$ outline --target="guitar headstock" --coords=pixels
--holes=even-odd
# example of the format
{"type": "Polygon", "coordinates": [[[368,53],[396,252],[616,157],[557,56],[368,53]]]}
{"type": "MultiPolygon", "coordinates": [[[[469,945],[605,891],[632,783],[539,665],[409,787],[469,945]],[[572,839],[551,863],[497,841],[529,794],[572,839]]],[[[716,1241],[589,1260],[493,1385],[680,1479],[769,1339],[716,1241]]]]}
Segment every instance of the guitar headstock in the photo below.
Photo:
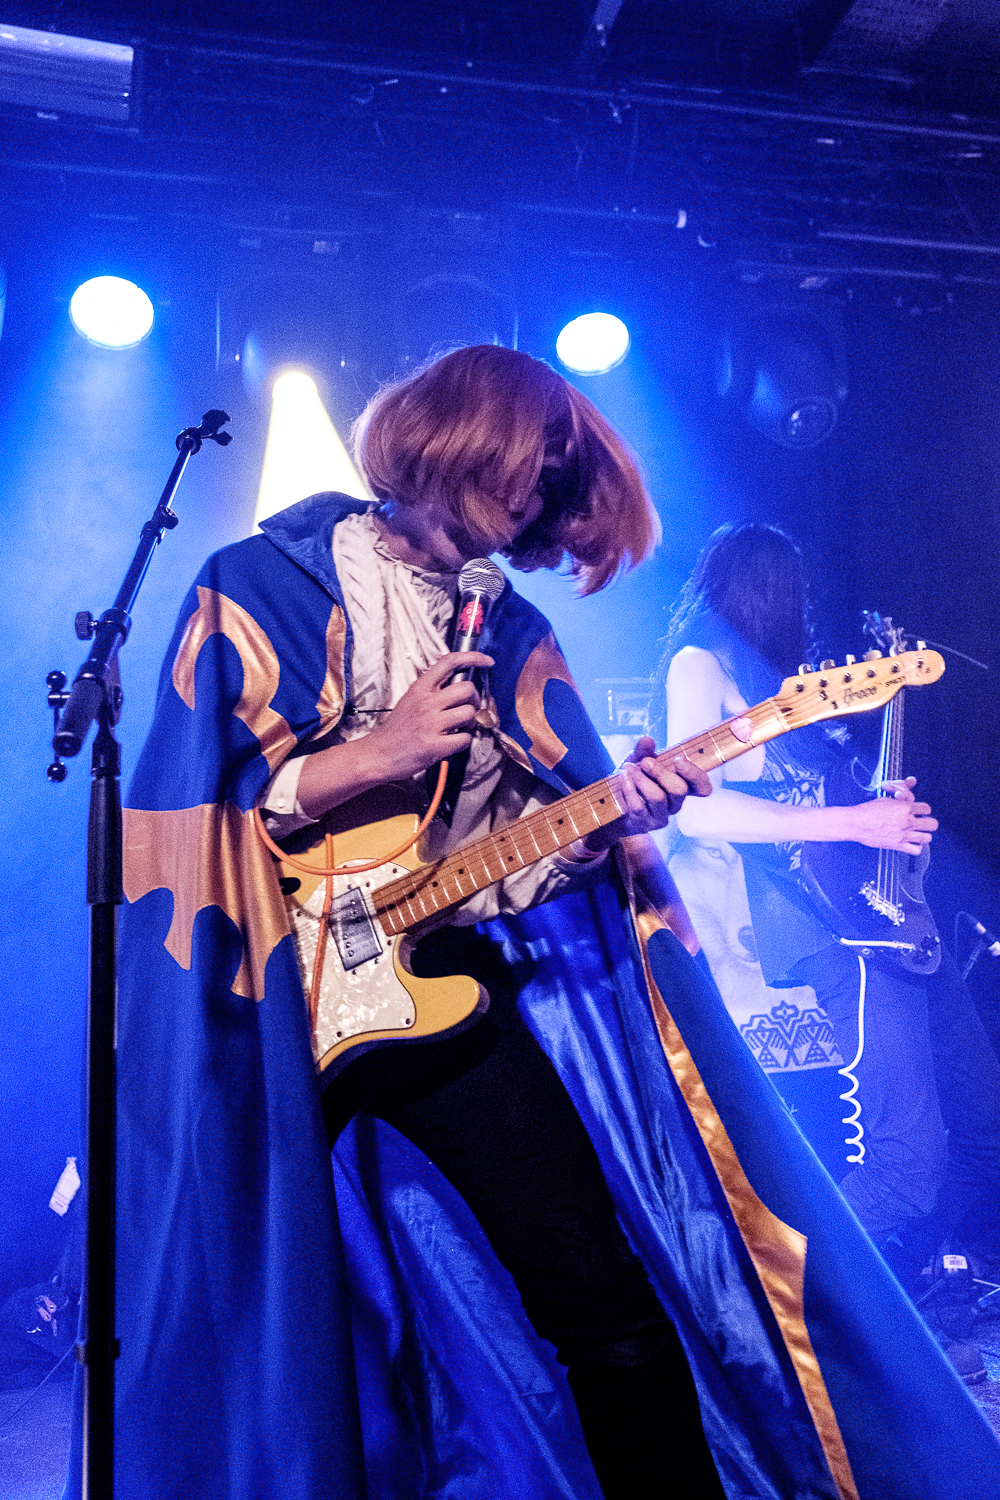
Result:
{"type": "Polygon", "coordinates": [[[786,678],[774,700],[783,714],[794,716],[795,723],[802,724],[868,711],[884,706],[901,688],[920,686],[939,680],[945,669],[944,659],[936,651],[921,649],[884,656],[878,651],[871,651],[859,662],[849,655],[842,666],[826,660],[818,669],[800,668],[798,675],[786,678]]]}

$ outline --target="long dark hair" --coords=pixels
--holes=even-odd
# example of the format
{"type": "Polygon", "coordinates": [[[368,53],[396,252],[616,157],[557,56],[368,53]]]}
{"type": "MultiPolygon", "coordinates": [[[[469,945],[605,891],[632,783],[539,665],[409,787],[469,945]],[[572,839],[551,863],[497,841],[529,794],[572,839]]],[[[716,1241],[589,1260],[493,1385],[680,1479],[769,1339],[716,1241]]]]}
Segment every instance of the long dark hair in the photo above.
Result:
{"type": "Polygon", "coordinates": [[[712,534],[676,604],[662,648],[661,661],[654,675],[650,728],[655,734],[665,719],[665,681],[671,659],[685,645],[699,646],[715,653],[750,705],[766,697],[809,656],[812,646],[808,609],[808,594],[801,552],[795,541],[778,527],[752,522],[723,525],[712,534]]]}

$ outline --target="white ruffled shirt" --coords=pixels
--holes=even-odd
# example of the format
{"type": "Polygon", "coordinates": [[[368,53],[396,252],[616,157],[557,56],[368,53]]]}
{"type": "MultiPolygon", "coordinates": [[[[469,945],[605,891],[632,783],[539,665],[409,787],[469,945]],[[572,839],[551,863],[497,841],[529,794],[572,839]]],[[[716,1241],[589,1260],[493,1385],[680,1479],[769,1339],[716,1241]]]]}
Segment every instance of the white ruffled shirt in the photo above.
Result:
{"type": "MultiPolygon", "coordinates": [[[[370,511],[345,517],[333,530],[333,557],[354,636],[352,659],[353,698],[349,710],[327,743],[343,743],[369,733],[421,674],[444,654],[457,596],[457,572],[432,572],[398,560],[388,551],[370,511]]],[[[487,686],[451,828],[436,818],[424,836],[427,859],[436,859],[556,799],[550,789],[504,753],[489,722],[492,707],[487,686]]],[[[455,925],[471,925],[502,914],[515,914],[575,886],[596,861],[576,859],[565,852],[545,858],[467,899],[450,918],[455,925]]],[[[289,758],[271,779],[261,807],[270,836],[279,840],[315,821],[305,815],[296,796],[304,755],[289,758]]],[[[423,773],[413,778],[423,795],[423,773]]]]}

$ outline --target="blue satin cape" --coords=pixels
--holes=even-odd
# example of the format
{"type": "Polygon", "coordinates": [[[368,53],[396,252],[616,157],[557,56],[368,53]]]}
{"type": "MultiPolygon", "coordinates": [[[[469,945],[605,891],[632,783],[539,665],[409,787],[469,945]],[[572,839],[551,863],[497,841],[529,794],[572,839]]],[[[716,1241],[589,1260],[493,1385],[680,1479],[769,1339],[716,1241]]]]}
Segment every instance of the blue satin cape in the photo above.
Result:
{"type": "MultiPolygon", "coordinates": [[[[116,1497],[124,1500],[376,1500],[600,1500],[563,1373],[525,1318],[512,1284],[463,1201],[410,1143],[382,1122],[360,1116],[340,1138],[331,1170],[297,967],[271,862],[251,832],[250,813],[271,772],[295,744],[334,724],[349,698],[350,625],[332,566],[331,526],[359,502],[323,494],[281,513],[261,534],[211,557],[184,604],[162,676],[154,724],[130,789],[119,989],[119,1219],[116,1497]]],[[[1000,1447],[801,1137],[731,1023],[706,972],[654,918],[634,929],[622,883],[613,871],[597,886],[487,929],[517,973],[524,1016],[559,1070],[595,1143],[624,1225],[685,1345],[698,1383],[707,1435],[731,1500],[973,1500],[1000,1491],[1000,1447]]],[[[508,587],[491,620],[494,692],[502,729],[547,784],[561,792],[605,776],[609,766],[542,616],[508,587]]],[[[79,1496],[79,1421],[66,1497],[79,1496]]]]}

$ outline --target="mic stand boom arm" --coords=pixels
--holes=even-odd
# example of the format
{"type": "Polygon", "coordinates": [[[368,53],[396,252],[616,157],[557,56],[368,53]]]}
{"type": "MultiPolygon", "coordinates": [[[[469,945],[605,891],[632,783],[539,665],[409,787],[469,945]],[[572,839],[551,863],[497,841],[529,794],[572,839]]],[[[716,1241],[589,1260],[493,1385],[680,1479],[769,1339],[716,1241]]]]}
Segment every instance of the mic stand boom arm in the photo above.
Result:
{"type": "MultiPolygon", "coordinates": [[[[60,766],[61,757],[74,757],[81,748],[110,683],[107,674],[131,627],[130,613],[151,561],[153,550],[162,538],[163,532],[174,528],[179,520],[169,507],[190,457],[199,451],[205,438],[210,438],[225,447],[231,440],[231,434],[218,430],[230,418],[223,412],[214,410],[205,414],[201,427],[185,429],[176,440],[178,455],[153,515],[143,526],[138,547],[114,603],[96,622],[86,610],[77,614],[75,627],[78,638],[95,642],[90,654],[75,678],[71,691],[61,708],[53,743],[57,759],[47,772],[51,780],[61,781],[65,776],[65,768],[60,766]]],[[[57,707],[50,695],[50,707],[57,707]]]]}
{"type": "Polygon", "coordinates": [[[153,515],[143,526],[137,550],[113,605],[96,622],[87,611],[76,614],[76,636],[95,643],[68,693],[63,672],[48,673],[48,703],[55,713],[54,757],[45,774],[56,783],[68,774],[63,758],[78,754],[95,719],[99,723],[92,750],[92,779],[88,827],[86,900],[91,909],[87,1026],[86,1159],[87,1208],[86,1257],[81,1336],[75,1350],[83,1378],[82,1493],[86,1500],[112,1500],[114,1480],[114,1363],[119,1349],[115,1333],[115,1225],[116,1077],[115,1034],[116,994],[116,910],[122,902],[122,818],[120,788],[121,754],[113,731],[121,712],[122,695],[118,677],[118,653],[131,628],[131,611],[159,540],[179,522],[169,506],[189,459],[208,437],[225,447],[232,435],[219,429],[230,420],[223,411],[206,412],[200,427],[186,429],[175,441],[179,453],[153,515]]]}

